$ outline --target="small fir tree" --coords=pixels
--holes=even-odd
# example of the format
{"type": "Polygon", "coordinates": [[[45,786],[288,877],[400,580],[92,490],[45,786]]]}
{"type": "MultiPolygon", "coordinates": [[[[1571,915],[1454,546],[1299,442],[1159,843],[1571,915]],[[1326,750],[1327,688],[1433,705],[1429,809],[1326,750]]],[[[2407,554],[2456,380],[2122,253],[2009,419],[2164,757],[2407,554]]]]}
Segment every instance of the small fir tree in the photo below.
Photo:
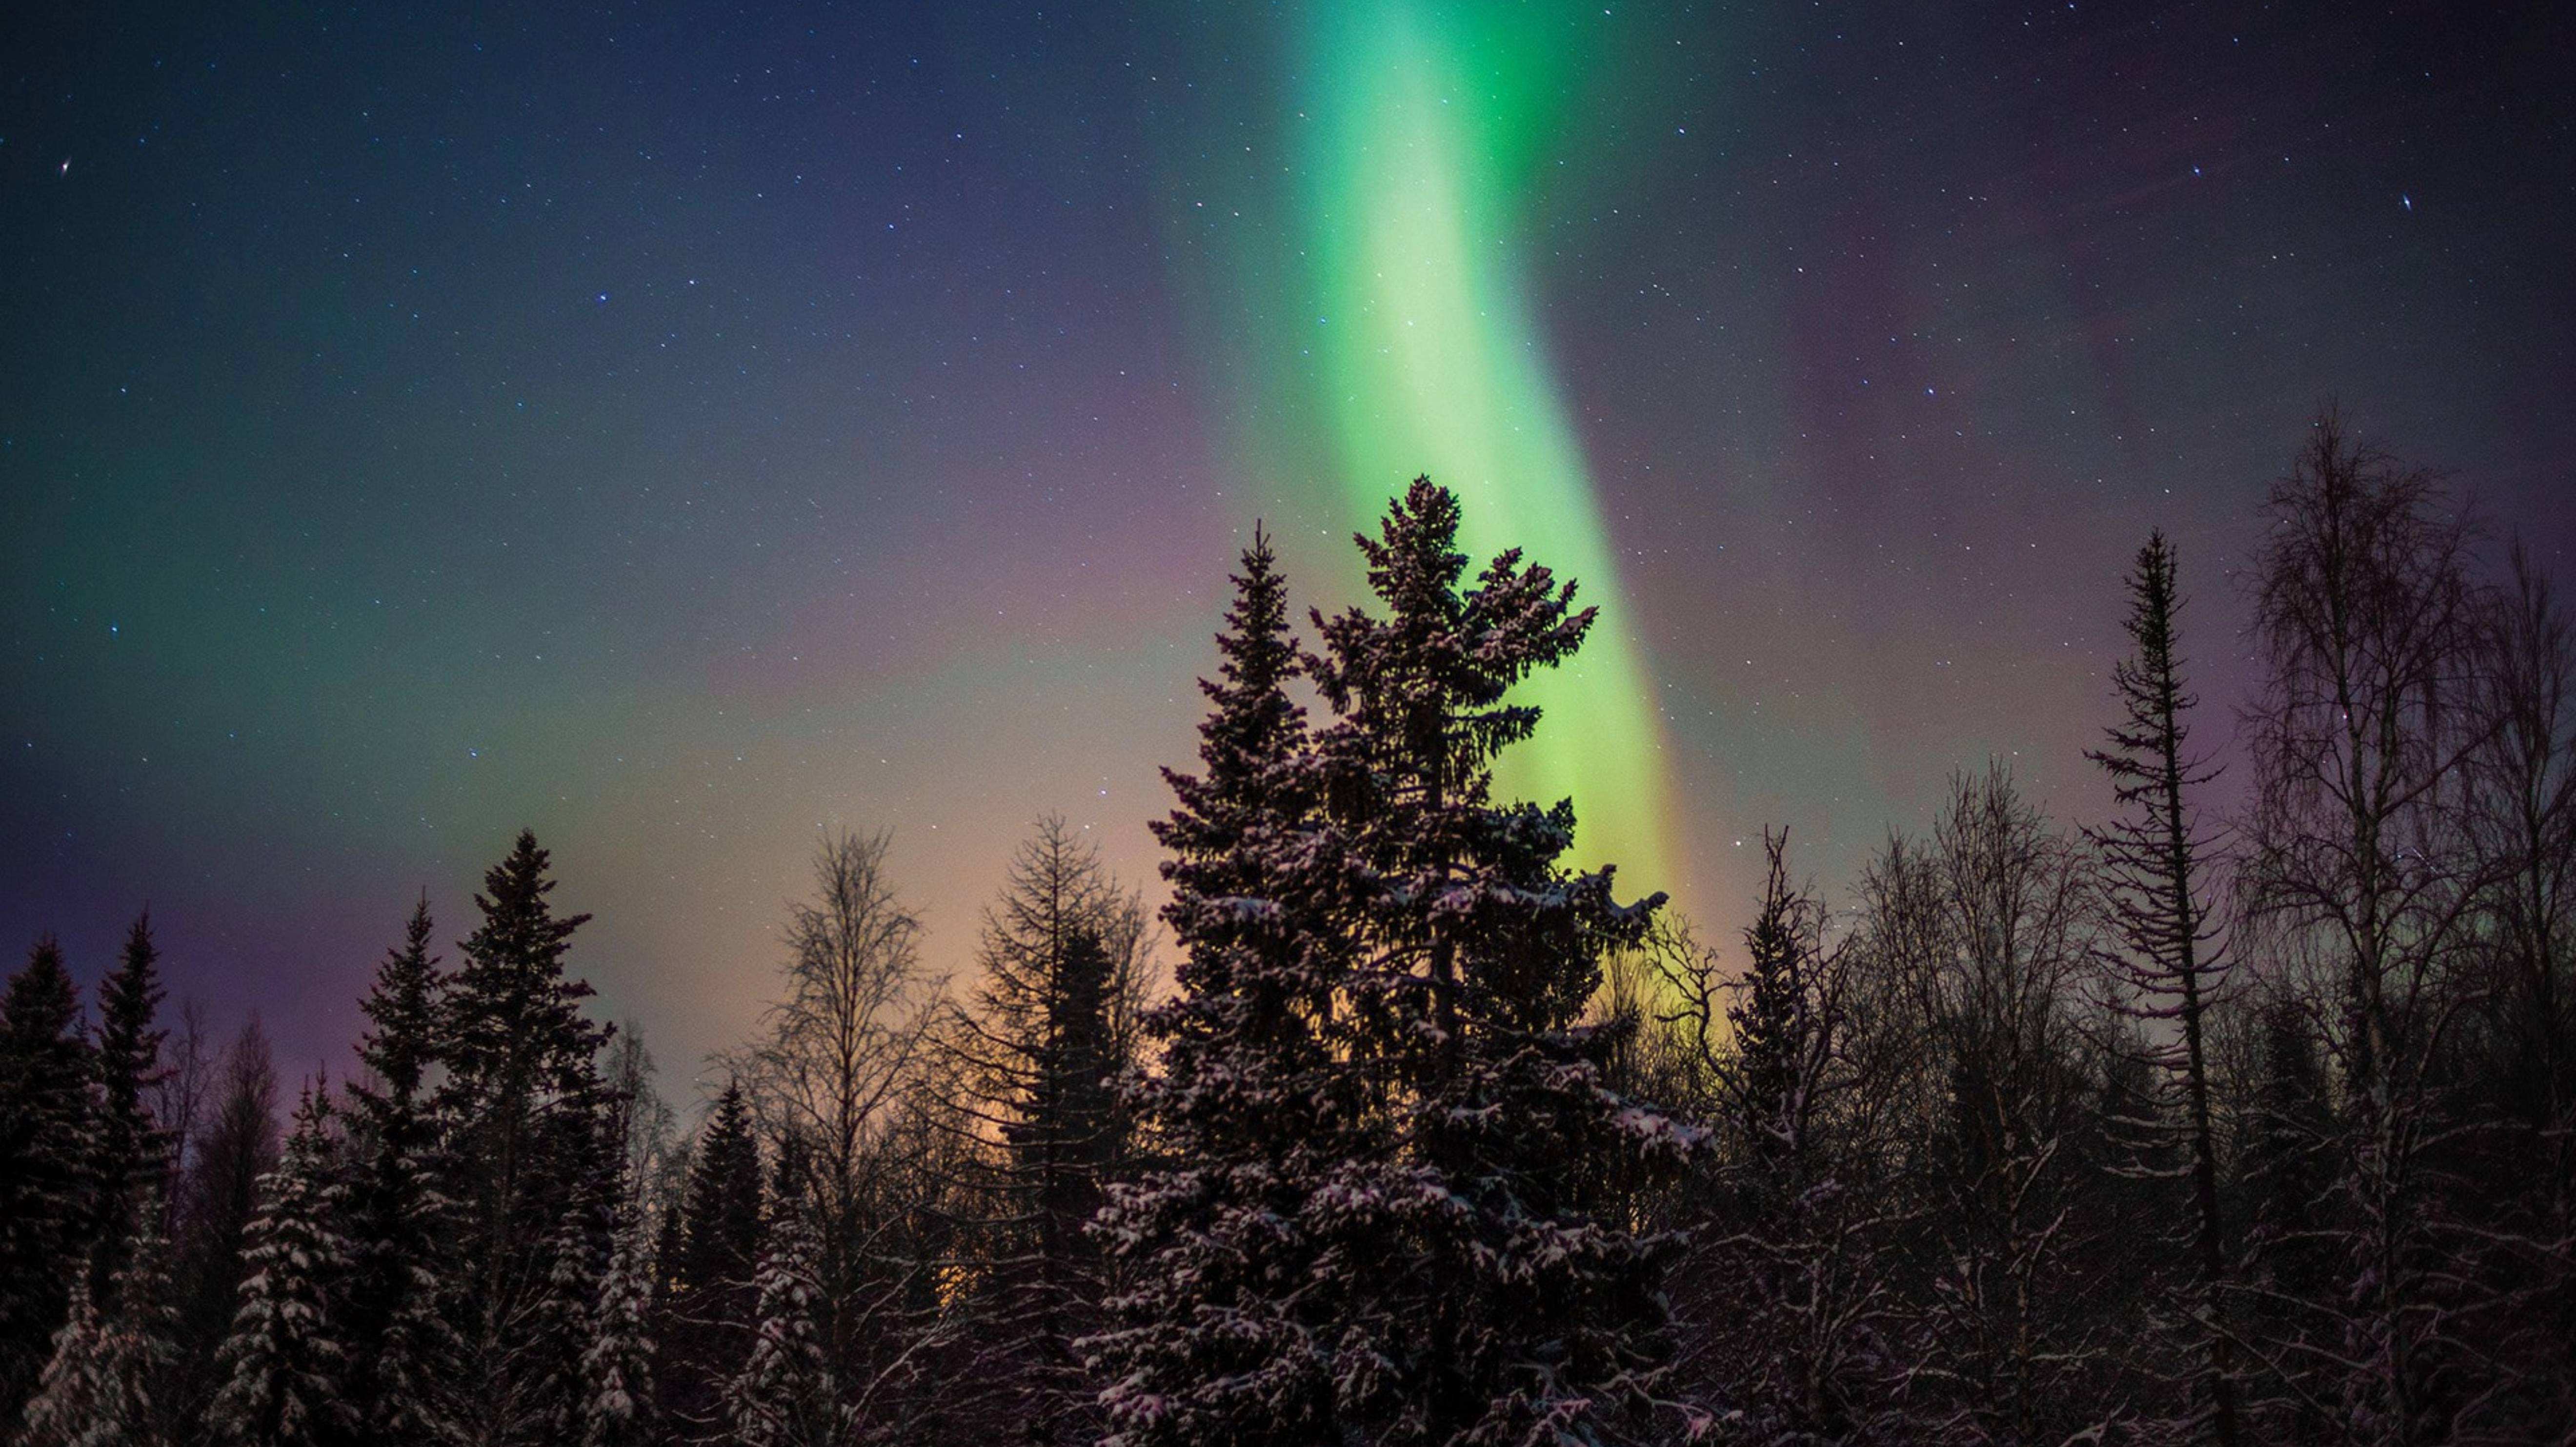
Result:
{"type": "Polygon", "coordinates": [[[278,1164],[281,1142],[277,1080],[272,1052],[261,1019],[254,1013],[222,1054],[212,1106],[183,1182],[174,1235],[179,1370],[170,1395],[181,1421],[200,1421],[221,1386],[216,1358],[238,1308],[245,1233],[261,1207],[265,1180],[278,1164]]]}
{"type": "Polygon", "coordinates": [[[1721,1157],[1676,1201],[1694,1231],[1693,1251],[1676,1285],[1677,1309],[1690,1323],[1695,1368],[1708,1376],[1710,1394],[1736,1411],[1732,1433],[1750,1443],[1870,1441],[1870,1423],[1886,1410],[1876,1377],[1887,1316],[1886,1283],[1879,1252],[1887,1204],[1854,1108],[1877,1074],[1856,1050],[1854,951],[1827,936],[1825,910],[1787,869],[1786,831],[1765,831],[1766,878],[1755,920],[1742,932],[1747,962],[1722,1017],[1731,1030],[1721,1045],[1710,1027],[1719,1017],[1718,958],[1683,938],[1658,942],[1650,956],[1670,989],[1692,1065],[1675,1083],[1700,1079],[1725,1140],[1721,1157]]]}
{"type": "Polygon", "coordinates": [[[345,1391],[348,1357],[333,1312],[333,1299],[345,1281],[350,1257],[335,1222],[344,1201],[329,1133],[331,1112],[325,1092],[308,1083],[300,1097],[279,1167],[269,1178],[266,1203],[249,1230],[240,1308],[219,1356],[226,1380],[208,1416],[217,1441],[247,1447],[286,1447],[338,1443],[354,1424],[345,1391]]]}
{"type": "Polygon", "coordinates": [[[175,1359],[167,1240],[150,1222],[160,1214],[154,1202],[140,1233],[128,1246],[116,1286],[113,1309],[102,1315],[81,1300],[79,1331],[68,1330],[58,1339],[57,1354],[77,1357],[48,1364],[47,1387],[28,1408],[25,1447],[159,1447],[170,1440],[169,1370],[175,1359]]]}
{"type": "Polygon", "coordinates": [[[441,1012],[445,983],[428,948],[434,927],[424,893],[407,922],[403,944],[388,952],[361,1007],[369,1023],[357,1050],[366,1074],[349,1087],[355,1165],[347,1210],[351,1278],[343,1303],[343,1337],[349,1347],[352,1406],[370,1442],[386,1447],[427,1447],[453,1435],[448,1393],[458,1358],[458,1343],[443,1310],[448,1272],[449,1197],[445,1194],[438,1125],[429,1093],[429,1073],[441,1058],[441,1012]]]}
{"type": "Polygon", "coordinates": [[[1126,1065],[1144,922],[1137,897],[1110,877],[1098,854],[1060,817],[1048,816],[1017,852],[1001,897],[987,911],[978,955],[984,976],[975,1011],[959,1032],[958,1050],[980,1105],[1007,1145],[1007,1158],[995,1187],[1005,1199],[1004,1215],[1028,1227],[1004,1248],[1022,1256],[1043,1287],[1042,1316],[1083,1310],[1059,1298],[1086,1293],[1093,1251],[1081,1231],[1124,1147],[1125,1124],[1108,1084],[1126,1065]]]}
{"type": "Polygon", "coordinates": [[[608,1208],[585,1190],[568,1209],[549,1248],[550,1272],[547,1290],[536,1299],[527,1354],[537,1409],[545,1414],[547,1443],[570,1443],[582,1436],[589,1413],[588,1358],[598,1332],[597,1313],[608,1263],[605,1236],[599,1227],[608,1208]]]}
{"type": "Polygon", "coordinates": [[[747,1100],[738,1082],[729,1082],[711,1113],[690,1173],[681,1215],[681,1250],[674,1276],[679,1286],[693,1293],[749,1284],[753,1276],[762,1233],[763,1171],[747,1100]]]}
{"type": "Polygon", "coordinates": [[[74,1273],[64,1322],[56,1332],[36,1390],[24,1409],[22,1433],[28,1447],[70,1447],[95,1417],[101,1393],[99,1372],[102,1326],[85,1272],[74,1273]]]}
{"type": "Polygon", "coordinates": [[[723,1418],[723,1391],[749,1351],[755,1301],[754,1275],[763,1232],[764,1174],[747,1099],[738,1082],[729,1082],[703,1127],[681,1195],[665,1216],[658,1264],[660,1295],[657,1305],[658,1334],[671,1366],[659,1375],[662,1416],[677,1431],[712,1430],[723,1418]]]}
{"type": "Polygon", "coordinates": [[[1096,1328],[1105,1288],[1100,1249],[1083,1229],[1126,1150],[1127,1124],[1109,1085],[1129,1059],[1144,928],[1139,898],[1111,877],[1095,848],[1060,817],[1048,816],[1015,854],[1004,888],[986,912],[977,958],[983,975],[972,1010],[954,1014],[948,1040],[976,1133],[998,1137],[998,1149],[984,1152],[971,1181],[978,1204],[971,1248],[980,1259],[973,1297],[977,1404],[959,1404],[966,1416],[984,1410],[1027,1427],[1037,1441],[1084,1440],[1096,1434],[1096,1390],[1083,1373],[1073,1343],[1096,1328]]]}
{"type": "Polygon", "coordinates": [[[817,1240],[796,1193],[784,1193],[759,1264],[756,1326],[751,1351],[725,1393],[735,1441],[742,1447],[829,1447],[837,1438],[840,1421],[831,1368],[818,1319],[817,1240]]]}
{"type": "Polygon", "coordinates": [[[1781,1186],[1796,1191],[1825,1061],[1834,1049],[1832,1008],[1820,995],[1826,962],[1820,939],[1821,914],[1811,897],[1791,883],[1786,864],[1786,833],[1765,831],[1766,883],[1759,913],[1744,933],[1748,964],[1736,1001],[1725,1011],[1733,1032],[1733,1052],[1721,1088],[1745,1153],[1766,1172],[1777,1170],[1781,1186]]]}
{"type": "Polygon", "coordinates": [[[631,1200],[603,1277],[593,1317],[594,1332],[583,1359],[583,1406],[580,1436],[581,1447],[647,1447],[659,1440],[653,1380],[656,1345],[650,1333],[651,1284],[649,1270],[631,1200]]]}

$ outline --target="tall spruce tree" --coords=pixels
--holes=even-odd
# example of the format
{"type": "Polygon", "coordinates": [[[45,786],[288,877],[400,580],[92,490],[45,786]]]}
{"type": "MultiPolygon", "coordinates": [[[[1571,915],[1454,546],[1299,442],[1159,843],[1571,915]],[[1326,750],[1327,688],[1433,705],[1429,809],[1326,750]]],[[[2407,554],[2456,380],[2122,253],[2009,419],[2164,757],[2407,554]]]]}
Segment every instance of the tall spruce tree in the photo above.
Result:
{"type": "Polygon", "coordinates": [[[572,1243],[594,1266],[605,1257],[606,1214],[593,1211],[576,1244],[563,1231],[583,1200],[594,1200],[616,1164],[605,1125],[610,1116],[595,1058],[609,1031],[583,1018],[580,1005],[592,988],[563,969],[570,938],[590,916],[555,916],[548,852],[524,829],[475,897],[482,922],[462,946],[464,964],[449,984],[445,1014],[448,1076],[437,1097],[448,1131],[445,1159],[452,1163],[459,1247],[454,1295],[462,1357],[458,1395],[467,1434],[491,1443],[528,1441],[577,1410],[550,1335],[532,1325],[586,1310],[596,1291],[595,1273],[558,1271],[559,1258],[572,1243]]]}
{"type": "Polygon", "coordinates": [[[429,1074],[442,1056],[442,1008],[446,983],[429,948],[434,928],[425,893],[408,919],[402,944],[387,953],[361,1006],[369,1024],[357,1048],[364,1075],[349,1086],[353,1164],[346,1214],[351,1263],[341,1333],[351,1355],[348,1382],[351,1405],[368,1441],[384,1447],[428,1447],[453,1435],[453,1410],[448,1400],[459,1355],[455,1331],[446,1316],[450,1208],[429,1074]]]}
{"type": "Polygon", "coordinates": [[[2178,1294],[2178,1319],[2197,1364],[2194,1420],[2219,1447],[2235,1447],[2240,1438],[2232,1337],[2218,1316],[2225,1307],[2228,1261],[2219,1214],[2217,1145],[2212,1110],[2209,1019],[2223,977],[2206,890],[2208,840],[2197,826],[2187,793],[2213,780],[2216,770],[2190,752],[2187,715],[2197,701],[2185,684],[2176,625],[2180,608],[2174,551],[2159,529],[2140,549],[2128,580],[2132,608],[2124,625],[2136,651],[2114,665],[2112,679],[2123,717],[2108,730],[2109,748],[2087,753],[2113,780],[2115,801],[2128,813],[2090,835],[2100,853],[2114,919],[2127,949],[2115,955],[2125,1015],[2160,1034],[2141,1038],[2162,1086],[2143,1125],[2150,1171],[2179,1143],[2189,1176],[2188,1219],[2176,1234],[2188,1255],[2178,1294]]]}
{"type": "Polygon", "coordinates": [[[1667,1345],[1659,1273],[1667,1243],[1632,1230],[1603,1190],[1606,1162],[1678,1166],[1699,1134],[1606,1088],[1598,1063],[1608,1041],[1581,1023],[1609,949],[1638,939],[1662,896],[1616,905],[1610,869],[1572,874],[1557,864],[1574,839],[1573,805],[1498,804],[1491,798],[1491,762],[1538,727],[1537,708],[1507,700],[1512,687],[1573,655],[1596,615],[1573,607],[1574,586],[1507,550],[1465,586],[1456,497],[1418,478],[1371,538],[1358,539],[1383,618],[1355,609],[1316,622],[1323,646],[1305,664],[1337,719],[1316,737],[1332,823],[1348,836],[1361,959],[1352,981],[1365,1055],[1420,1193],[1387,1201],[1395,1227],[1381,1271],[1404,1335],[1380,1344],[1345,1413],[1430,1442],[1515,1443],[1549,1433],[1582,1441],[1642,1432],[1667,1345]]]}
{"type": "Polygon", "coordinates": [[[14,1441],[22,1437],[30,1447],[70,1447],[96,1416],[102,1387],[98,1371],[104,1327],[85,1270],[74,1272],[63,1323],[55,1333],[35,1391],[25,1405],[14,1441]]]}
{"type": "Polygon", "coordinates": [[[80,1260],[91,1167],[91,1050],[81,1029],[76,991],[53,936],[38,938],[0,1003],[0,1423],[14,1423],[36,1386],[72,1302],[73,1279],[80,1260]]]}
{"type": "Polygon", "coordinates": [[[159,976],[158,955],[147,911],[132,923],[117,967],[101,980],[97,1065],[99,1096],[93,1136],[93,1207],[91,1223],[91,1284],[103,1310],[112,1311],[115,1282],[125,1263],[125,1253],[137,1236],[144,1201],[163,1199],[171,1166],[171,1138],[152,1117],[149,1100],[164,1077],[159,1053],[166,1032],[154,1024],[164,992],[159,976]]]}
{"type": "Polygon", "coordinates": [[[1701,1134],[1609,1089],[1599,1065],[1610,1041],[1582,1023],[1608,949],[1638,939],[1662,896],[1624,907],[1612,901],[1610,872],[1570,873],[1557,863],[1574,838],[1574,807],[1494,803],[1489,770],[1497,753],[1535,730],[1538,710],[1506,699],[1515,684],[1571,655],[1595,619],[1545,567],[1523,566],[1517,550],[1497,557],[1465,588],[1455,496],[1419,478],[1360,547],[1384,614],[1314,615],[1322,646],[1301,660],[1336,718],[1312,740],[1352,957],[1337,1006],[1352,1013],[1349,1052],[1363,1093],[1387,1130],[1388,1151],[1349,1164],[1348,1243],[1368,1274],[1334,1351],[1335,1415],[1341,1432],[1394,1441],[1514,1443],[1546,1437],[1598,1441],[1646,1431],[1668,1344],[1659,1277],[1668,1242],[1634,1230],[1610,1182],[1681,1164],[1701,1134]]]}
{"type": "Polygon", "coordinates": [[[1133,1107],[1159,1154],[1135,1181],[1114,1187],[1097,1228],[1122,1264],[1126,1287],[1111,1303],[1113,1325],[1084,1346],[1105,1382],[1111,1441],[1121,1444],[1294,1444],[1341,1439],[1335,1357],[1367,1294],[1368,1261],[1342,1202],[1381,1165],[1389,1141],[1346,1057],[1337,1006],[1351,962],[1334,925],[1337,882],[1302,710],[1285,692],[1301,668],[1287,621],[1287,587],[1267,537],[1257,530],[1236,574],[1217,678],[1199,684],[1211,707],[1200,729],[1201,774],[1164,773],[1179,803],[1153,830],[1171,855],[1161,866],[1173,897],[1162,913],[1183,953],[1175,971],[1178,995],[1145,1015],[1144,1030],[1163,1045],[1158,1068],[1135,1082],[1133,1107]]]}
{"type": "Polygon", "coordinates": [[[328,1095],[310,1083],[302,1090],[279,1166],[269,1179],[265,1204],[248,1232],[239,1310],[219,1357],[227,1379],[207,1418],[216,1441],[235,1447],[320,1447],[347,1442],[356,1423],[345,1392],[349,1359],[333,1306],[349,1270],[348,1245],[337,1229],[344,1196],[331,1136],[328,1095]]]}
{"type": "Polygon", "coordinates": [[[83,1282],[71,1323],[57,1336],[54,1359],[46,1367],[43,1388],[26,1410],[23,1447],[159,1447],[174,1440],[183,1423],[175,1419],[168,1394],[175,1355],[167,1238],[158,1230],[158,1202],[147,1202],[136,1237],[128,1243],[115,1289],[113,1307],[102,1313],[93,1309],[83,1282]]]}

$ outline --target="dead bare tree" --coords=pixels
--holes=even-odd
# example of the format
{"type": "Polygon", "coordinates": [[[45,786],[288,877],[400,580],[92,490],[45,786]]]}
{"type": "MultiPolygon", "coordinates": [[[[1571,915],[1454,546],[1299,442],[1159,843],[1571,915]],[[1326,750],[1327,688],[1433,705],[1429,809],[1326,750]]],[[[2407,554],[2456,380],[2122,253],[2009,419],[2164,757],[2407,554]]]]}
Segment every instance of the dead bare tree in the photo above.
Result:
{"type": "Polygon", "coordinates": [[[949,1011],[940,1028],[941,1066],[956,1091],[946,1124],[959,1133],[951,1159],[964,1170],[950,1196],[967,1214],[957,1221],[954,1310],[973,1346],[956,1393],[960,1414],[1015,1424],[1033,1441],[1071,1440],[1097,1429],[1095,1393],[1070,1345],[1097,1327],[1109,1263],[1084,1228],[1127,1153],[1131,1128],[1114,1083],[1134,1058],[1151,944],[1141,897],[1112,877],[1094,845],[1060,816],[1044,816],[1013,858],[1002,889],[985,913],[977,957],[981,977],[970,1000],[949,1011]]]}
{"type": "Polygon", "coordinates": [[[2136,651],[2112,670],[2123,716],[2108,731],[2109,747],[2087,755],[2111,777],[2122,816],[2087,834],[2094,844],[2119,947],[2104,953],[2115,987],[2115,1010],[2133,1027],[2121,1034],[2138,1043],[2153,1093],[2127,1123],[2143,1150],[2126,1170],[2188,1177],[2188,1215],[2177,1235],[2187,1255],[2174,1313],[2196,1367],[2192,1428],[2224,1447],[2241,1440],[2232,1341],[2219,1317],[2229,1261],[2222,1236],[2211,1082],[2209,1016],[2227,980],[2208,886],[2212,840],[2199,826],[2188,793],[2214,780],[2217,770],[2190,750],[2188,715],[2197,701],[2187,688],[2176,623],[2181,608],[2174,551],[2159,530],[2140,549],[2128,581],[2132,607],[2125,624],[2136,651]]]}
{"type": "Polygon", "coordinates": [[[1884,1363],[1897,1312],[1879,1254],[1899,1205],[1888,1190],[1879,1104],[1893,1075],[1856,1018],[1861,982],[1847,938],[1836,937],[1821,901],[1788,875],[1785,831],[1765,834],[1767,884],[1754,922],[1743,931],[1748,965],[1739,976],[1681,931],[1651,938],[1642,958],[1657,976],[1649,1080],[1692,1083],[1669,1102],[1712,1123],[1718,1149],[1682,1188],[1679,1222],[1693,1233],[1688,1255],[1670,1279],[1686,1345],[1681,1365],[1696,1390],[1733,1410],[1721,1434],[1728,1441],[1773,1444],[1879,1441],[1892,1424],[1884,1363]]]}
{"type": "Polygon", "coordinates": [[[2100,1347],[2087,1332],[2086,1285],[2072,1270],[2081,1175],[2074,1137],[2088,1107],[2076,1017],[2080,976],[2096,942],[2096,905],[2083,852],[2022,798],[1999,763],[1980,776],[1961,774],[1927,844],[1894,839],[1863,884],[1872,965],[1901,983],[1922,1059],[1910,1091],[1919,1102],[1920,1178],[1932,1267],[1917,1306],[1917,1334],[1908,1371],[1923,1435],[1936,1440],[2036,1444],[2102,1425],[2100,1347]]]}

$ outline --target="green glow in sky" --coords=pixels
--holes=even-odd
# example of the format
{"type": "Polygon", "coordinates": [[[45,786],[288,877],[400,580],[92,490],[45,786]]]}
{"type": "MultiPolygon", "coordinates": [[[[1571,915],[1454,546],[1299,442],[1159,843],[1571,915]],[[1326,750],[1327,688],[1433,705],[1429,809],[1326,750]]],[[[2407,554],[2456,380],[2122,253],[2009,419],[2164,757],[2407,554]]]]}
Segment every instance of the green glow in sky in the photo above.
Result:
{"type": "Polygon", "coordinates": [[[1626,888],[1643,891],[1672,881],[1661,728],[1612,551],[1568,412],[1552,376],[1520,254],[1533,155],[1550,135],[1565,95],[1562,68],[1572,63],[1559,7],[1447,6],[1349,0],[1323,8],[1309,39],[1299,206],[1307,287],[1318,312],[1315,373],[1334,466],[1356,525],[1374,519],[1406,479],[1423,472],[1461,495],[1471,567],[1513,545],[1580,585],[1578,601],[1600,606],[1601,616],[1577,658],[1523,690],[1545,713],[1537,737],[1506,754],[1497,780],[1504,792],[1546,801],[1572,796],[1580,821],[1577,855],[1583,863],[1618,862],[1626,888]]]}

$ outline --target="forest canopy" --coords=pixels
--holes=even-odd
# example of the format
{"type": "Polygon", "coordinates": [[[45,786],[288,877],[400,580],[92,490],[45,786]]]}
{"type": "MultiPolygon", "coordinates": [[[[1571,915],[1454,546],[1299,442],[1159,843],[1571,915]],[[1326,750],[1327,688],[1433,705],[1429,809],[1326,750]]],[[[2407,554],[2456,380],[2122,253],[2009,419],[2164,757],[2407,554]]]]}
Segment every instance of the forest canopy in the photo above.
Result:
{"type": "Polygon", "coordinates": [[[2259,683],[2234,708],[2244,803],[2214,807],[2213,717],[2192,687],[2194,562],[2155,532],[2104,594],[2125,600],[2127,648],[2101,701],[2104,818],[2051,818],[1998,762],[1963,761],[1928,833],[1894,833],[1842,890],[1809,883],[1779,822],[1751,916],[1700,933],[1645,882],[1569,864],[1581,802],[1499,798],[1494,762],[1548,724],[1516,687],[1578,654],[1597,616],[1540,560],[1459,551],[1460,498],[1418,478],[1357,542],[1371,597],[1301,616],[1263,533],[1237,557],[1193,765],[1168,769],[1159,908],[1058,817],[1037,820],[980,923],[969,978],[931,969],[883,832],[822,839],[756,1034],[714,1058],[703,1110],[665,1102],[640,1035],[596,1021],[550,852],[523,830],[463,911],[413,902],[369,989],[352,1072],[282,1084],[256,1019],[225,1044],[167,1001],[148,915],[85,1001],[55,940],[36,939],[0,999],[0,1420],[27,1447],[115,1444],[1264,1444],[2450,1443],[2564,1441],[2576,1424],[2576,642],[2550,577],[2422,469],[2358,443],[2329,408],[2260,504],[2268,528],[2245,579],[2259,683]]]}

